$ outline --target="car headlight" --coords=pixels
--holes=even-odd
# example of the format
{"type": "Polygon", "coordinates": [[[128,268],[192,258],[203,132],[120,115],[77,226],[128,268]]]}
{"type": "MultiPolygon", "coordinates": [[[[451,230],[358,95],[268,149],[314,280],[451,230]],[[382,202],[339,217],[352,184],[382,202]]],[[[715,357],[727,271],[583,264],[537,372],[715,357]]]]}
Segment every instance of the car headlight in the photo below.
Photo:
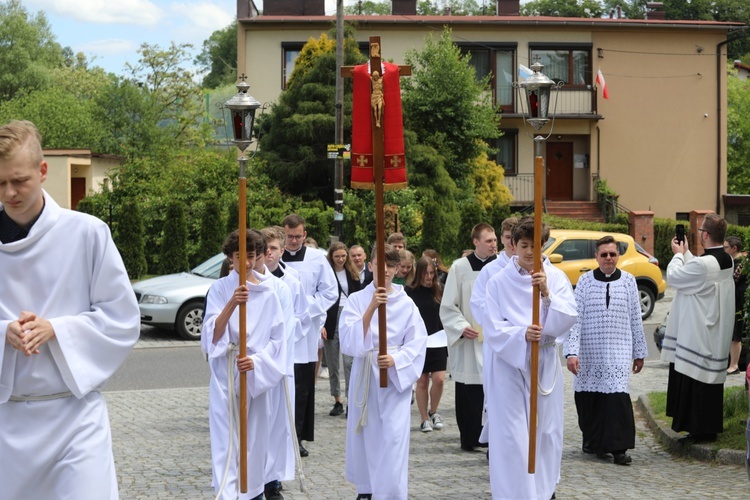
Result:
{"type": "Polygon", "coordinates": [[[164,304],[168,303],[166,297],[146,294],[146,295],[142,296],[141,303],[153,304],[164,304]]]}

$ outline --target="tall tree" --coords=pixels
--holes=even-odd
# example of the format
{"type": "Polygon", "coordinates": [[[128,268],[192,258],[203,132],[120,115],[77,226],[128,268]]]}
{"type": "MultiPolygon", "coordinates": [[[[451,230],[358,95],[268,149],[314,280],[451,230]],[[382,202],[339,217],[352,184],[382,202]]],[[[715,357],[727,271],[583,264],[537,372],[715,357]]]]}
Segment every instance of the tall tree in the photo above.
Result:
{"type": "Polygon", "coordinates": [[[602,5],[596,0],[533,0],[521,5],[520,12],[522,16],[543,16],[566,17],[578,17],[582,18],[589,17],[601,17],[602,13],[602,5]]]}
{"type": "Polygon", "coordinates": [[[203,42],[202,50],[195,59],[195,63],[207,74],[203,77],[202,84],[204,88],[214,89],[229,84],[235,83],[237,76],[237,22],[234,21],[226,27],[213,32],[209,38],[203,42]]]}
{"type": "MultiPolygon", "coordinates": [[[[283,191],[301,196],[306,199],[321,199],[331,204],[333,200],[333,163],[326,158],[326,146],[334,140],[335,80],[336,71],[335,40],[323,33],[318,39],[312,39],[306,43],[296,61],[294,70],[285,90],[260,123],[259,155],[262,171],[272,178],[283,191]]],[[[364,59],[358,48],[356,40],[348,34],[345,41],[344,65],[360,64],[364,59]]],[[[351,99],[347,97],[345,101],[345,137],[350,135],[351,125],[351,99]]],[[[345,95],[351,95],[351,83],[345,81],[345,95]]]]}
{"type": "Polygon", "coordinates": [[[750,194],[750,122],[747,118],[750,114],[750,80],[743,80],[738,77],[735,69],[731,67],[727,82],[727,132],[728,146],[727,153],[728,175],[728,192],[734,194],[750,194]]]}
{"type": "Polygon", "coordinates": [[[500,135],[497,116],[491,93],[487,91],[488,79],[477,81],[473,67],[469,64],[469,60],[454,43],[451,30],[446,27],[438,39],[429,34],[422,49],[407,52],[405,59],[412,67],[412,77],[403,82],[403,105],[406,128],[415,132],[420,143],[430,145],[445,158],[446,168],[452,179],[459,182],[471,175],[471,161],[486,151],[485,140],[496,138],[500,135]]]}
{"type": "Polygon", "coordinates": [[[205,107],[203,90],[195,83],[193,73],[184,67],[190,60],[189,50],[192,46],[188,44],[175,44],[173,41],[168,49],[161,49],[158,45],[142,44],[138,51],[140,58],[136,65],[125,64],[132,82],[148,91],[160,125],[167,130],[172,137],[173,145],[178,148],[191,145],[202,146],[210,141],[212,130],[207,118],[205,107]]]}
{"type": "Polygon", "coordinates": [[[9,0],[0,4],[0,77],[0,100],[10,100],[21,90],[32,91],[45,87],[49,80],[49,70],[61,66],[64,60],[61,46],[56,42],[50,26],[43,11],[31,16],[20,0],[9,0]]]}

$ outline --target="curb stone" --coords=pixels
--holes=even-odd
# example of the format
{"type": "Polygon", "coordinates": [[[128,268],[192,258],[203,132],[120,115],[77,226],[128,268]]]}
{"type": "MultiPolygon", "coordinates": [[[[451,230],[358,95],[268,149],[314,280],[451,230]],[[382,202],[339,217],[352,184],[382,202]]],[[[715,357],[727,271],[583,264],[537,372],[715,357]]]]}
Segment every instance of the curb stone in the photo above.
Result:
{"type": "Polygon", "coordinates": [[[649,399],[647,395],[640,395],[636,403],[638,409],[645,418],[649,427],[658,441],[673,455],[684,456],[689,456],[694,459],[706,462],[714,462],[724,465],[732,465],[745,466],[746,461],[745,452],[739,450],[723,449],[717,450],[705,444],[696,444],[684,445],[679,442],[679,439],[682,435],[674,431],[656,419],[651,411],[649,399]]]}

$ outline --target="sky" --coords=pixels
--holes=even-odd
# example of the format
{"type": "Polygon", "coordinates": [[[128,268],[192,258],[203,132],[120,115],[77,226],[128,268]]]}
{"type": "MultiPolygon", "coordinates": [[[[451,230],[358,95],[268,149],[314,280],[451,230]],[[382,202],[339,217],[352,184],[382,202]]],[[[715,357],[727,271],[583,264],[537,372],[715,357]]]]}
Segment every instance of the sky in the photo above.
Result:
{"type": "MultiPolygon", "coordinates": [[[[214,31],[227,27],[236,17],[236,0],[22,0],[23,4],[30,13],[44,12],[59,43],[64,47],[69,46],[75,53],[83,52],[92,64],[117,74],[123,74],[126,61],[134,65],[138,60],[137,50],[143,42],[167,48],[171,42],[193,44],[195,54],[199,53],[203,43],[214,31]]],[[[326,0],[326,14],[335,15],[337,0],[326,0]]],[[[263,0],[256,0],[256,5],[262,10],[263,0]]],[[[345,0],[345,5],[355,4],[357,0],[345,0]]]]}

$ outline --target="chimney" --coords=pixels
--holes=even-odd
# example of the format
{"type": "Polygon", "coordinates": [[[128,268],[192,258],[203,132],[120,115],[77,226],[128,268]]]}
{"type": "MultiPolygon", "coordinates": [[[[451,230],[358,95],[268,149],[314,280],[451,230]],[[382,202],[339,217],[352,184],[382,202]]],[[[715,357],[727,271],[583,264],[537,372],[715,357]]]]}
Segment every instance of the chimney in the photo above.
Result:
{"type": "Polygon", "coordinates": [[[497,5],[496,12],[497,16],[520,16],[520,0],[497,0],[496,5],[497,5]]]}
{"type": "Polygon", "coordinates": [[[321,16],[325,15],[325,0],[266,0],[264,3],[263,15],[277,15],[300,16],[321,16]]]}
{"type": "Polygon", "coordinates": [[[392,15],[416,15],[417,11],[417,0],[392,0],[392,15]]]}
{"type": "Polygon", "coordinates": [[[647,12],[645,18],[651,20],[663,20],[666,18],[665,15],[664,4],[661,2],[647,2],[646,5],[647,12]]]}

